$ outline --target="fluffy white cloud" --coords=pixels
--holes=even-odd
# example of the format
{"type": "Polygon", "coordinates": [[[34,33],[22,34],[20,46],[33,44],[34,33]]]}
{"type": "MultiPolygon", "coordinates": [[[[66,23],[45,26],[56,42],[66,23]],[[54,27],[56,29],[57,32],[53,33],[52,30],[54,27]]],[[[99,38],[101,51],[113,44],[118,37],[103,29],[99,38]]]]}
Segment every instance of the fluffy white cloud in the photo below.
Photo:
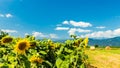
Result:
{"type": "Polygon", "coordinates": [[[9,13],[5,15],[7,19],[8,18],[14,17],[9,13]]]}
{"type": "MultiPolygon", "coordinates": [[[[39,32],[34,32],[31,34],[35,37],[42,38],[48,38],[57,39],[59,37],[55,34],[46,34],[39,32]]],[[[25,33],[26,36],[28,33],[25,33]]]]}
{"type": "Polygon", "coordinates": [[[34,32],[31,34],[35,37],[42,37],[43,38],[48,36],[40,32],[34,32]]]}
{"type": "Polygon", "coordinates": [[[69,30],[69,27],[56,27],[55,30],[69,30]]]}
{"type": "Polygon", "coordinates": [[[25,32],[25,36],[30,34],[26,33],[25,32]]]}
{"type": "Polygon", "coordinates": [[[59,37],[55,34],[50,34],[50,38],[54,38],[55,39],[59,37]]]}
{"type": "Polygon", "coordinates": [[[69,21],[65,21],[61,24],[69,24],[69,21]]]}
{"type": "Polygon", "coordinates": [[[17,33],[17,31],[15,30],[5,29],[1,29],[1,31],[9,33],[17,33]]]}
{"type": "Polygon", "coordinates": [[[93,25],[91,23],[87,22],[80,21],[78,22],[72,20],[68,21],[66,20],[62,22],[63,26],[65,23],[65,25],[69,25],[69,24],[74,26],[75,27],[91,27],[93,25]]]}
{"type": "Polygon", "coordinates": [[[110,38],[118,36],[120,36],[120,28],[113,30],[101,31],[99,31],[91,33],[84,35],[79,36],[81,37],[86,37],[87,36],[91,38],[110,38]]]}
{"type": "Polygon", "coordinates": [[[13,15],[9,13],[7,14],[0,14],[0,17],[10,18],[14,16],[13,15]]]}
{"type": "Polygon", "coordinates": [[[81,33],[91,32],[91,30],[86,30],[78,28],[72,28],[68,31],[69,35],[72,35],[76,33],[76,32],[80,33],[83,32],[81,33]]]}
{"type": "Polygon", "coordinates": [[[99,26],[95,28],[102,29],[107,28],[104,26],[99,26]]]}
{"type": "Polygon", "coordinates": [[[73,20],[69,21],[71,25],[72,25],[76,27],[91,27],[93,25],[88,22],[79,21],[81,22],[71,21],[73,20]]]}

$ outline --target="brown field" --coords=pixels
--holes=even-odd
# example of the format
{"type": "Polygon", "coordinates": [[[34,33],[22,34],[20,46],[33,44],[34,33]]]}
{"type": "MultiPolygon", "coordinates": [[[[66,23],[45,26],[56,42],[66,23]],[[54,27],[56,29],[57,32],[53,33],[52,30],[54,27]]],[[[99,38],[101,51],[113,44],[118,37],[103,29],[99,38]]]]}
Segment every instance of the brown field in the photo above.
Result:
{"type": "Polygon", "coordinates": [[[93,51],[91,50],[86,50],[87,55],[88,53],[89,59],[88,60],[92,66],[94,66],[98,68],[120,68],[120,48],[117,48],[109,50],[101,49],[97,49],[93,51]]]}

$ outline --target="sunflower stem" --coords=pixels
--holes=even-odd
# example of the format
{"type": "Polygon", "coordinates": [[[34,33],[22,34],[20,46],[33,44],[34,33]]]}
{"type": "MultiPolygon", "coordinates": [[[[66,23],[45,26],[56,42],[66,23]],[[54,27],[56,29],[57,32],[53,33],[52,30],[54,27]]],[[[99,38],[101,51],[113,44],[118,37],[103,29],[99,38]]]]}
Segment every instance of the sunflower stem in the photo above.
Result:
{"type": "Polygon", "coordinates": [[[48,61],[43,61],[52,67],[53,65],[48,61]]]}

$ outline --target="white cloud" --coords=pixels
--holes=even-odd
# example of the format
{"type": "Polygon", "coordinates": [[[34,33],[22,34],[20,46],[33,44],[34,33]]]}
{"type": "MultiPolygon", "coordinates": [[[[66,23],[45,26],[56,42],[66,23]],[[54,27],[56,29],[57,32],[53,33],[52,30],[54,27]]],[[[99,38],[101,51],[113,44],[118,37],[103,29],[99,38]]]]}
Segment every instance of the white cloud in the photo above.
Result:
{"type": "Polygon", "coordinates": [[[80,33],[83,32],[81,33],[91,32],[91,30],[86,30],[78,28],[72,28],[68,31],[69,35],[73,35],[77,32],[80,33]]]}
{"type": "Polygon", "coordinates": [[[50,34],[50,36],[49,34],[50,38],[54,38],[55,39],[59,37],[55,34],[50,34]]]}
{"type": "Polygon", "coordinates": [[[14,17],[9,13],[5,15],[7,19],[8,18],[14,17]]]}
{"type": "MultiPolygon", "coordinates": [[[[88,22],[82,22],[84,21],[77,22],[72,20],[70,21],[65,20],[65,21],[62,22],[63,25],[73,25],[75,27],[91,27],[93,25],[88,22]]],[[[69,26],[67,27],[62,27],[62,25],[60,24],[59,23],[55,29],[56,30],[69,30],[68,33],[70,34],[74,34],[76,32],[90,32],[90,30],[77,29],[75,28],[70,29],[69,26]]]]}
{"type": "Polygon", "coordinates": [[[1,29],[1,31],[9,33],[17,33],[17,31],[15,30],[5,29],[1,29]]]}
{"type": "Polygon", "coordinates": [[[61,24],[69,24],[69,21],[65,21],[61,24]]]}
{"type": "Polygon", "coordinates": [[[119,28],[115,30],[114,29],[113,35],[118,36],[120,36],[120,28],[119,28]]]}
{"type": "Polygon", "coordinates": [[[25,36],[30,34],[26,33],[25,32],[25,36]]]}
{"type": "Polygon", "coordinates": [[[35,37],[43,37],[41,38],[46,37],[48,36],[40,32],[34,32],[31,34],[35,37]]]}
{"type": "Polygon", "coordinates": [[[110,38],[118,36],[120,36],[120,28],[113,30],[101,31],[99,31],[91,33],[84,35],[79,36],[81,37],[86,37],[87,36],[91,38],[110,38]]]}
{"type": "Polygon", "coordinates": [[[69,27],[56,27],[55,30],[69,30],[69,27]]]}
{"type": "Polygon", "coordinates": [[[76,27],[91,27],[93,25],[88,22],[79,21],[81,22],[72,21],[71,19],[70,24],[76,27]]]}
{"type": "Polygon", "coordinates": [[[68,31],[69,35],[74,35],[76,31],[76,29],[74,28],[72,28],[68,31]]]}
{"type": "Polygon", "coordinates": [[[104,26],[99,26],[95,28],[102,29],[107,28],[104,26]]]}
{"type": "Polygon", "coordinates": [[[4,17],[4,15],[2,14],[0,14],[0,17],[4,17]]]}
{"type": "MultiPolygon", "coordinates": [[[[40,38],[48,38],[57,39],[59,37],[55,34],[46,34],[39,32],[34,32],[31,34],[35,37],[40,38]]],[[[28,33],[25,33],[25,35],[28,35],[28,33]]]]}
{"type": "Polygon", "coordinates": [[[0,18],[1,17],[5,18],[3,17],[8,18],[14,17],[13,16],[13,15],[9,13],[7,14],[0,14],[0,18]]]}

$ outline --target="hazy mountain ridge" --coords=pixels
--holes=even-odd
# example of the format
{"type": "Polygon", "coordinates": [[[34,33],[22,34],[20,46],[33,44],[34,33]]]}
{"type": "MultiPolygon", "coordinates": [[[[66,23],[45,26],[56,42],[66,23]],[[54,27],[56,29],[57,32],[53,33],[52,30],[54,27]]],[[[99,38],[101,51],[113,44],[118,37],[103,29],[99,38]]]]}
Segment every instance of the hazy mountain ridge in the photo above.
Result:
{"type": "MultiPolygon", "coordinates": [[[[112,46],[110,45],[115,46],[120,46],[120,37],[113,37],[115,38],[102,39],[95,39],[89,38],[89,43],[87,44],[92,45],[96,45],[109,46],[107,45],[112,46]]],[[[63,42],[67,40],[65,39],[63,40],[57,40],[54,42],[58,41],[56,42],[63,42]]]]}
{"type": "Polygon", "coordinates": [[[120,46],[120,37],[113,37],[115,38],[102,39],[89,39],[89,45],[96,45],[94,44],[107,46],[109,45],[110,46],[111,45],[116,46],[120,46]]]}

